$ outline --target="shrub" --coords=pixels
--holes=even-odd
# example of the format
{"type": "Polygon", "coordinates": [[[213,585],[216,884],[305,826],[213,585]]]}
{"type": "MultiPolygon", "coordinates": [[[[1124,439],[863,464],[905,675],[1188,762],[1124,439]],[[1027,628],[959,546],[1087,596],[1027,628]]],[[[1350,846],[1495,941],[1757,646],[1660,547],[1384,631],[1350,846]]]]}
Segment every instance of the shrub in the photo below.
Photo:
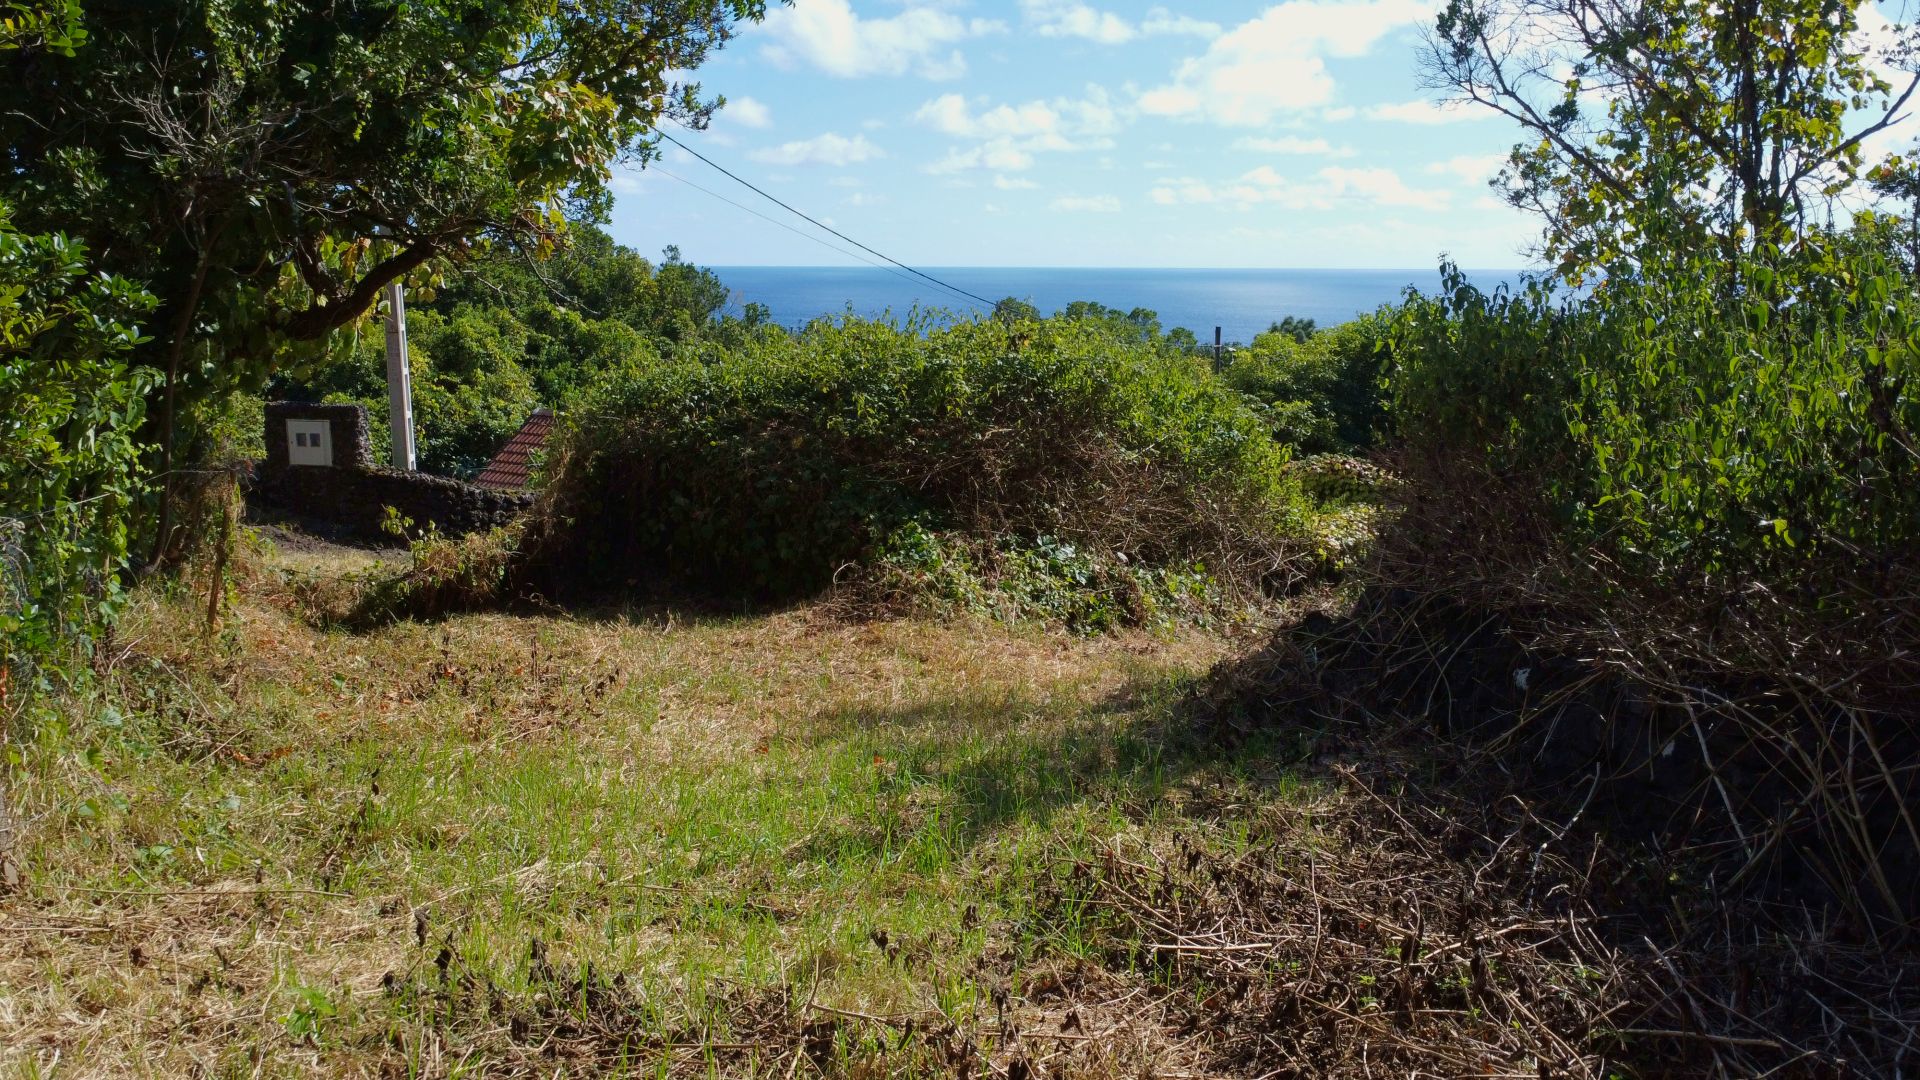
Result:
{"type": "Polygon", "coordinates": [[[1232,614],[1229,603],[1203,565],[1158,567],[1133,566],[1122,555],[1097,553],[1046,535],[1030,539],[1006,536],[985,540],[954,533],[934,534],[911,521],[882,542],[871,579],[871,594],[896,607],[933,609],[937,613],[958,612],[1012,622],[1028,621],[1061,625],[1081,633],[1101,633],[1127,626],[1205,623],[1232,614]]]}
{"type": "Polygon", "coordinates": [[[1814,237],[1792,253],[1764,252],[1733,265],[1684,253],[1608,281],[1584,299],[1555,301],[1544,284],[1485,296],[1449,269],[1446,293],[1409,302],[1400,324],[1395,375],[1397,420],[1412,443],[1435,457],[1468,456],[1536,478],[1547,511],[1639,581],[1655,586],[1712,581],[1812,587],[1816,570],[1832,584],[1851,575],[1865,592],[1872,567],[1907,554],[1920,534],[1920,402],[1911,379],[1920,366],[1920,311],[1908,278],[1882,255],[1840,237],[1814,237]]]}
{"type": "Polygon", "coordinates": [[[498,608],[514,599],[512,592],[514,562],[520,539],[519,527],[510,526],[450,538],[429,527],[412,535],[412,522],[389,509],[388,531],[408,539],[408,558],[404,566],[380,562],[367,569],[344,575],[286,575],[288,607],[314,626],[363,630],[406,619],[431,620],[465,612],[498,608]]]}
{"type": "Polygon", "coordinates": [[[930,532],[1057,541],[1152,566],[1204,561],[1218,575],[1256,575],[1279,568],[1284,535],[1299,514],[1294,488],[1282,469],[1287,457],[1242,400],[1188,361],[1121,340],[1102,322],[1080,319],[968,323],[930,332],[851,318],[817,322],[799,337],[769,336],[707,358],[631,365],[610,377],[562,425],[533,547],[543,572],[596,581],[653,581],[663,577],[724,594],[776,599],[818,591],[843,565],[870,559],[885,540],[912,522],[930,532]]]}
{"type": "Polygon", "coordinates": [[[1304,454],[1342,452],[1371,446],[1385,417],[1382,381],[1390,327],[1389,315],[1382,311],[1315,334],[1309,321],[1290,319],[1256,336],[1250,347],[1236,351],[1220,377],[1227,385],[1248,396],[1261,407],[1275,438],[1304,454]]]}
{"type": "Polygon", "coordinates": [[[120,598],[119,574],[127,551],[130,507],[139,490],[137,433],[144,415],[149,376],[128,364],[128,352],[142,339],[136,323],[151,311],[151,298],[124,280],[90,274],[85,250],[60,235],[24,235],[13,230],[0,206],[0,399],[7,413],[0,425],[0,681],[8,668],[44,662],[96,629],[120,598]]]}

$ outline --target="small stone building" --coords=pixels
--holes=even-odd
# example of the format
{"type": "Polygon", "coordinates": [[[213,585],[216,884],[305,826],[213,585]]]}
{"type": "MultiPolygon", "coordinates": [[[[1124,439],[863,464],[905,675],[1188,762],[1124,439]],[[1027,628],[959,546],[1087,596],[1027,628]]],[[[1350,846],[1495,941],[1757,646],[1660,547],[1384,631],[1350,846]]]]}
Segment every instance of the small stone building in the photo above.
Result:
{"type": "Polygon", "coordinates": [[[530,507],[533,495],[521,490],[498,490],[444,477],[389,468],[374,464],[366,408],[356,404],[310,404],[268,403],[265,412],[266,456],[254,483],[256,497],[297,516],[327,523],[351,534],[374,540],[388,536],[384,528],[389,506],[420,530],[431,524],[443,533],[455,536],[506,524],[530,507]]]}

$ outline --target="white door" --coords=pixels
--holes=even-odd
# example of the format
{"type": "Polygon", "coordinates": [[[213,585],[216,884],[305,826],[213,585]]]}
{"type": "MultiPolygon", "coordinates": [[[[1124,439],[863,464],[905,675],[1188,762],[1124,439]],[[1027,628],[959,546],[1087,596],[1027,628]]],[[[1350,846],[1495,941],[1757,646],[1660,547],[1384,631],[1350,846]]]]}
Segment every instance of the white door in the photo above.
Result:
{"type": "Polygon", "coordinates": [[[323,421],[289,419],[287,423],[288,449],[288,462],[293,465],[332,466],[332,459],[329,422],[323,421]]]}

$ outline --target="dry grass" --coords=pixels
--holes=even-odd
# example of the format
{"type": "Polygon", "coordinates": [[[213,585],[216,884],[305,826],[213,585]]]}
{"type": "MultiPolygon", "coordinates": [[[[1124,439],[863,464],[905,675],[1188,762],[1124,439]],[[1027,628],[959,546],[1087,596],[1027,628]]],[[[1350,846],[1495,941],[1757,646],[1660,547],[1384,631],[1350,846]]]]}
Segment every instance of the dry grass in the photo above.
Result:
{"type": "MultiPolygon", "coordinates": [[[[442,1075],[698,1071],[718,1052],[725,1073],[792,1068],[800,1055],[872,1053],[890,1028],[824,1010],[894,1016],[987,1009],[1028,961],[1023,931],[1033,854],[1153,820],[1174,778],[1138,729],[1228,647],[1202,634],[1081,638],[979,624],[847,623],[808,609],[729,619],[645,609],[596,617],[476,615],[355,635],[311,629],[277,581],[285,568],[309,579],[366,568],[366,554],[305,545],[246,567],[248,584],[214,636],[204,632],[205,601],[191,584],[143,593],[102,666],[104,691],[32,733],[13,796],[27,823],[27,885],[0,908],[0,1070],[19,1075],[442,1075]]],[[[941,1054],[989,1058],[971,1019],[941,1054]]]]}
{"type": "Polygon", "coordinates": [[[1459,665],[1479,664],[1510,689],[1509,672],[1432,625],[1308,615],[1283,645],[1246,657],[1239,642],[1190,630],[1091,638],[977,622],[853,621],[829,606],[724,618],[656,607],[588,614],[471,614],[356,633],[316,629],[303,601],[367,567],[370,555],[303,544],[299,551],[236,556],[243,586],[214,634],[196,581],[146,590],[102,663],[101,690],[27,731],[12,793],[28,825],[25,887],[0,901],[0,1076],[948,1076],[952,1077],[1465,1076],[1829,1075],[1840,1059],[1905,1069],[1898,1033],[1915,1010],[1920,967],[1837,947],[1754,939],[1724,958],[1695,946],[1733,940],[1674,920],[1746,918],[1749,909],[1703,902],[1684,849],[1649,856],[1596,824],[1601,805],[1532,797],[1437,729],[1496,700],[1459,665]],[[1824,1034],[1802,997],[1845,1017],[1824,1034]],[[1751,985],[1727,983],[1727,958],[1739,959],[1751,985]]]}

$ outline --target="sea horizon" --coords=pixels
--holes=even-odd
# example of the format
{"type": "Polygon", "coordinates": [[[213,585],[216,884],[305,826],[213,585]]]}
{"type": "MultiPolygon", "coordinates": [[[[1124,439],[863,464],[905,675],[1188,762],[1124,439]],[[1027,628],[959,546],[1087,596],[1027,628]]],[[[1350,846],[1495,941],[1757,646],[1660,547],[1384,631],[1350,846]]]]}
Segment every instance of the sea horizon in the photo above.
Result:
{"type": "MultiPolygon", "coordinates": [[[[1003,296],[1025,301],[1049,315],[1076,301],[1092,301],[1126,312],[1141,307],[1155,312],[1164,330],[1184,328],[1209,343],[1217,326],[1224,342],[1245,342],[1284,317],[1308,318],[1321,327],[1333,326],[1400,299],[1409,287],[1430,291],[1440,286],[1439,268],[1296,268],[920,266],[915,268],[955,292],[899,268],[765,264],[709,267],[730,290],[729,312],[739,314],[747,303],[764,304],[775,323],[793,330],[821,316],[904,317],[914,311],[965,319],[987,312],[1003,296]]],[[[1517,281],[1533,269],[1467,269],[1469,279],[1484,288],[1517,281]]]]}

